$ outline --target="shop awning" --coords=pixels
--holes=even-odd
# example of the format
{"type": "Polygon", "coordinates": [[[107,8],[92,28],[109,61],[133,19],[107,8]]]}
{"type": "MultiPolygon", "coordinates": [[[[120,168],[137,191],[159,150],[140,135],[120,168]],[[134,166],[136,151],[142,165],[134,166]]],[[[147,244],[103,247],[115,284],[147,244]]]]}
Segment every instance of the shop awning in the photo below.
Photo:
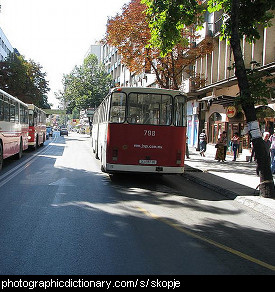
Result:
{"type": "Polygon", "coordinates": [[[204,101],[210,104],[210,105],[214,104],[218,104],[223,106],[226,107],[234,105],[235,97],[233,96],[222,95],[220,96],[211,96],[203,97],[203,98],[199,100],[199,102],[203,102],[204,101]]]}

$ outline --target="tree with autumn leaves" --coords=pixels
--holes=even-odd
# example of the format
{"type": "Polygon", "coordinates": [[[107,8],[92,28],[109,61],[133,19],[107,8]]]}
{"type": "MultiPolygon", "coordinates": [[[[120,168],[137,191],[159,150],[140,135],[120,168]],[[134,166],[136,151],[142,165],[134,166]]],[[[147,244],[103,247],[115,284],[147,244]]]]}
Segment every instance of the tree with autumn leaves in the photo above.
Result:
{"type": "Polygon", "coordinates": [[[155,74],[158,85],[163,88],[177,89],[181,88],[183,72],[190,77],[196,79],[192,70],[192,66],[197,59],[211,52],[213,48],[212,38],[205,38],[198,46],[194,45],[196,40],[199,36],[196,32],[196,28],[191,25],[181,30],[182,37],[182,41],[174,46],[170,52],[164,56],[159,49],[150,45],[151,34],[149,26],[149,22],[145,13],[146,5],[142,4],[140,0],[133,0],[128,4],[124,5],[122,9],[122,13],[115,16],[109,19],[107,25],[107,31],[105,40],[108,44],[117,48],[122,57],[122,63],[133,73],[138,74],[144,72],[150,72],[155,74]]]}

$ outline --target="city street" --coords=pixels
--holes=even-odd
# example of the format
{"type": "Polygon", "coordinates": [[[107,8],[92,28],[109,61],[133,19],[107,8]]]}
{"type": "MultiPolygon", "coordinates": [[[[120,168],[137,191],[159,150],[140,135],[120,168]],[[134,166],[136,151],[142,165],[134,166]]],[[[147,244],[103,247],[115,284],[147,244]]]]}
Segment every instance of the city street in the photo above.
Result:
{"type": "Polygon", "coordinates": [[[186,178],[181,188],[174,188],[170,182],[173,177],[146,175],[123,174],[110,176],[100,171],[100,164],[91,150],[90,137],[75,133],[69,133],[68,137],[53,137],[37,150],[25,152],[21,160],[6,159],[0,176],[0,274],[33,275],[115,275],[168,275],[212,274],[217,275],[254,274],[275,275],[275,219],[262,215],[229,198],[204,187],[186,178]]]}

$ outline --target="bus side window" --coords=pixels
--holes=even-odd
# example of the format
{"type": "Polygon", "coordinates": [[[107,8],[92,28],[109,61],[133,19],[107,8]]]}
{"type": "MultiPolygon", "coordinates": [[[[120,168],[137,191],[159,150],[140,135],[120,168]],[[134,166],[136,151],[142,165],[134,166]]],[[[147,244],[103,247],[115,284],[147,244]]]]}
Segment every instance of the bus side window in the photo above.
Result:
{"type": "Polygon", "coordinates": [[[19,103],[17,102],[15,102],[15,122],[17,122],[18,124],[19,120],[19,103]]]}
{"type": "Polygon", "coordinates": [[[112,95],[111,99],[110,118],[110,122],[119,123],[123,123],[125,120],[126,102],[126,94],[121,92],[114,92],[112,95]]]}
{"type": "Polygon", "coordinates": [[[19,112],[20,116],[19,119],[21,125],[23,122],[23,110],[24,110],[22,105],[20,103],[19,108],[19,112]]]}
{"type": "Polygon", "coordinates": [[[24,123],[27,124],[29,123],[29,116],[28,118],[29,111],[28,113],[28,108],[25,108],[24,113],[24,123]]]}
{"type": "Polygon", "coordinates": [[[20,123],[23,124],[28,124],[28,115],[29,113],[27,108],[25,108],[21,103],[20,108],[20,123]]]}
{"type": "Polygon", "coordinates": [[[4,101],[4,108],[3,106],[4,110],[4,121],[10,121],[10,106],[8,102],[6,101],[4,101]]]}
{"type": "Polygon", "coordinates": [[[34,127],[35,125],[36,127],[39,122],[39,117],[38,112],[34,109],[33,119],[34,123],[34,127]]]}
{"type": "Polygon", "coordinates": [[[10,105],[10,120],[11,122],[15,122],[15,105],[11,100],[10,105]]]}

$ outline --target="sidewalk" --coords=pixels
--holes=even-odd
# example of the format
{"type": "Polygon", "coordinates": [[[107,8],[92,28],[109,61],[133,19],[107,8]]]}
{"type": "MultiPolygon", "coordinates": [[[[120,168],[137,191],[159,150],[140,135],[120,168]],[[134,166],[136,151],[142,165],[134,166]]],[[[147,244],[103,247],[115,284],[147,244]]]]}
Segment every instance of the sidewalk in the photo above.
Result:
{"type": "Polygon", "coordinates": [[[259,191],[258,186],[260,182],[260,178],[256,174],[256,164],[254,161],[250,163],[239,158],[236,161],[232,161],[233,156],[227,155],[225,162],[219,162],[214,159],[216,150],[213,146],[209,145],[205,154],[205,157],[201,157],[199,151],[197,151],[193,148],[189,147],[190,157],[185,159],[185,176],[194,181],[220,193],[245,205],[254,209],[255,210],[273,218],[275,218],[275,200],[270,198],[264,198],[259,196],[259,191]]]}

